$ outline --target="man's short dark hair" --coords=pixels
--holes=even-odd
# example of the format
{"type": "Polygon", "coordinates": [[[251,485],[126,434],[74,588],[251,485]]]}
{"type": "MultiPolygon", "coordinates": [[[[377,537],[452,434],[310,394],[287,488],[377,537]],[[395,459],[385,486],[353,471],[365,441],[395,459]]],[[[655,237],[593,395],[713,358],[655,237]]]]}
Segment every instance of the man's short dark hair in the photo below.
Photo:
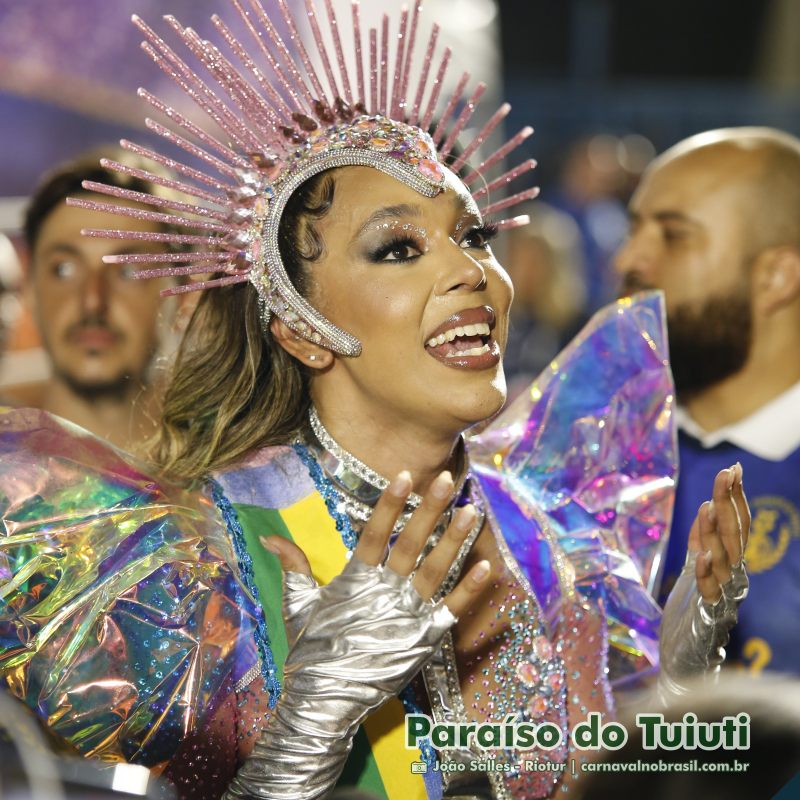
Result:
{"type": "Polygon", "coordinates": [[[157,193],[155,184],[147,180],[109,169],[100,165],[100,158],[106,158],[133,168],[141,169],[157,174],[161,173],[157,166],[120,148],[106,147],[93,150],[58,166],[44,176],[34,192],[26,209],[23,232],[29,251],[33,251],[42,227],[48,216],[70,196],[87,194],[87,190],[82,187],[83,180],[105,183],[116,187],[150,194],[157,193]]]}

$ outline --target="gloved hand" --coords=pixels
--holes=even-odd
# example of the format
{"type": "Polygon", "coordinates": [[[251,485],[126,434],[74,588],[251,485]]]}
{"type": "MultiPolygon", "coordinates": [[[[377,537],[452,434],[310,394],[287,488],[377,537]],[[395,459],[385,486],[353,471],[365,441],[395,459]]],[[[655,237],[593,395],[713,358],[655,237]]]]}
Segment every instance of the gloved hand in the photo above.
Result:
{"type": "Polygon", "coordinates": [[[702,504],[690,534],[687,561],[665,605],[660,634],[660,651],[661,659],[658,690],[662,700],[685,693],[687,682],[703,673],[715,675],[725,658],[724,646],[737,619],[738,604],[747,596],[748,584],[743,558],[750,527],[751,518],[743,488],[741,465],[737,464],[727,470],[721,471],[716,477],[713,490],[713,501],[702,504]]]}
{"type": "Polygon", "coordinates": [[[284,689],[272,717],[249,758],[226,793],[225,798],[278,798],[292,800],[323,797],[334,787],[351,748],[355,732],[366,717],[401,690],[438,647],[446,631],[482,589],[489,575],[489,562],[479,562],[439,604],[430,602],[446,575],[476,517],[472,505],[459,509],[439,542],[412,574],[423,547],[448,503],[453,486],[449,472],[439,476],[385,558],[389,536],[411,489],[410,475],[401,473],[382,496],[363,532],[352,559],[338,577],[322,588],[317,586],[303,552],[283,538],[271,537],[263,543],[280,557],[285,571],[284,615],[290,648],[284,668],[284,689]]]}

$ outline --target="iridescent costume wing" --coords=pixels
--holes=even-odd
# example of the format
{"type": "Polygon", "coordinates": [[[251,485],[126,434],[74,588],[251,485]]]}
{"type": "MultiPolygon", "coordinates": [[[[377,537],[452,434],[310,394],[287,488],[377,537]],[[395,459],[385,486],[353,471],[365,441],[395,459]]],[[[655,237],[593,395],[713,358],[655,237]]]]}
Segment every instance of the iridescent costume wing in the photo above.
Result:
{"type": "Polygon", "coordinates": [[[530,388],[470,443],[471,457],[496,520],[548,618],[555,621],[561,598],[576,595],[605,609],[608,624],[612,677],[620,679],[657,665],[660,610],[652,596],[669,529],[677,464],[677,451],[672,409],[674,394],[669,366],[662,295],[648,292],[619,302],[600,311],[530,388]]]}
{"type": "Polygon", "coordinates": [[[240,678],[258,662],[253,633],[257,612],[238,576],[234,553],[223,521],[211,497],[202,490],[189,491],[152,479],[133,459],[73,425],[35,410],[5,410],[0,416],[0,628],[0,671],[13,694],[24,700],[59,734],[83,753],[161,767],[188,732],[196,729],[240,678]]]}

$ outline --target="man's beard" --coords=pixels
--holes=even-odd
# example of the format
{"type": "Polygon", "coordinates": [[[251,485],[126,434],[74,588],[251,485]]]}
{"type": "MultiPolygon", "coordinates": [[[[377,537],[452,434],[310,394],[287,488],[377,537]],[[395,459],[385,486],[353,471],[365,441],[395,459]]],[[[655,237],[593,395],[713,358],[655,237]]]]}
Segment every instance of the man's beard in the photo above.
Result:
{"type": "Polygon", "coordinates": [[[63,370],[55,369],[56,375],[69,388],[72,393],[90,403],[95,403],[105,401],[119,402],[125,399],[130,393],[132,389],[143,389],[141,382],[137,383],[130,375],[123,373],[105,380],[85,380],[63,370]]]}
{"type": "MultiPolygon", "coordinates": [[[[740,371],[746,363],[752,345],[752,312],[749,297],[746,290],[732,292],[726,295],[708,298],[701,303],[682,303],[668,312],[667,321],[670,358],[677,396],[683,402],[740,371]]],[[[635,276],[625,276],[621,294],[626,295],[636,291],[655,288],[646,286],[635,276]]]]}
{"type": "MultiPolygon", "coordinates": [[[[60,364],[57,360],[53,360],[53,372],[69,388],[72,393],[90,403],[107,401],[120,402],[126,399],[132,391],[142,388],[143,378],[134,378],[128,368],[122,367],[116,373],[102,377],[87,379],[75,374],[68,364],[60,364]]],[[[65,338],[70,341],[75,341],[84,328],[97,328],[104,329],[118,341],[124,338],[119,329],[113,326],[103,314],[89,314],[70,326],[65,333],[65,338]]],[[[52,358],[52,349],[48,347],[50,353],[52,358]]]]}

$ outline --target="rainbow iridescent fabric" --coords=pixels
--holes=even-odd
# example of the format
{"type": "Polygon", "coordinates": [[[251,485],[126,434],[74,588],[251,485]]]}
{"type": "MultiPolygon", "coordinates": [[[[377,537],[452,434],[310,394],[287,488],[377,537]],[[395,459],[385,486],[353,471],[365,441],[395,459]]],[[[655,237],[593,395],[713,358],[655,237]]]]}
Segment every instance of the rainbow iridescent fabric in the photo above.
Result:
{"type": "MultiPolygon", "coordinates": [[[[214,495],[204,487],[184,488],[154,480],[138,462],[75,426],[36,410],[0,412],[0,672],[9,688],[82,753],[163,768],[181,744],[258,673],[262,611],[249,584],[247,564],[214,495]]],[[[657,664],[658,608],[650,596],[669,526],[675,470],[672,392],[660,295],[650,294],[620,302],[600,313],[530,390],[470,443],[470,453],[493,516],[528,579],[546,622],[555,622],[576,601],[604,609],[608,626],[611,675],[628,676],[657,664]]],[[[255,485],[236,471],[223,477],[244,525],[248,508],[283,509],[281,523],[294,538],[305,528],[295,517],[305,497],[302,523],[315,529],[306,506],[326,510],[307,475],[287,473],[277,461],[255,485]]],[[[275,648],[280,646],[280,618],[267,620],[275,648]]]]}
{"type": "Polygon", "coordinates": [[[253,631],[257,611],[236,573],[234,552],[219,511],[205,492],[156,483],[133,459],[73,425],[36,410],[4,411],[0,416],[0,626],[0,668],[10,688],[45,720],[49,727],[85,754],[163,767],[180,742],[231,684],[258,661],[253,631]]]}
{"type": "Polygon", "coordinates": [[[539,378],[483,432],[471,440],[470,453],[494,515],[514,555],[528,577],[546,618],[558,615],[560,598],[576,592],[605,608],[608,625],[611,675],[620,679],[658,665],[659,607],[652,597],[669,532],[677,467],[677,446],[673,411],[674,391],[668,357],[662,294],[646,293],[621,300],[599,312],[539,378]]]}

